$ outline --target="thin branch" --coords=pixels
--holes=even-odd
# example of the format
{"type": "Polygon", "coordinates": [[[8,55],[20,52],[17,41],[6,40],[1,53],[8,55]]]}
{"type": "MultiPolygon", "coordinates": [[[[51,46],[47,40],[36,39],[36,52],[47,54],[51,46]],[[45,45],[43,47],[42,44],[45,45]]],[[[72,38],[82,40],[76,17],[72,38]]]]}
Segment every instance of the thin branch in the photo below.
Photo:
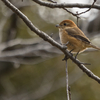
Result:
{"type": "Polygon", "coordinates": [[[64,7],[63,9],[67,11],[68,13],[72,14],[72,15],[77,17],[77,27],[78,25],[78,19],[80,18],[79,15],[83,14],[91,10],[91,9],[94,5],[96,1],[97,0],[94,0],[94,1],[89,9],[85,11],[78,13],[79,12],[74,13],[70,11],[66,8],[64,7]]]}
{"type": "Polygon", "coordinates": [[[69,89],[69,85],[68,72],[68,68],[67,61],[69,58],[66,54],[63,60],[62,58],[62,62],[63,61],[65,60],[66,64],[66,90],[67,96],[67,100],[70,100],[70,96],[69,89]]]}
{"type": "Polygon", "coordinates": [[[69,59],[64,60],[66,61],[66,88],[67,96],[67,100],[70,100],[69,91],[69,86],[68,77],[68,73],[67,60],[69,59]]]}
{"type": "Polygon", "coordinates": [[[68,12],[68,13],[72,14],[72,15],[77,17],[77,25],[78,25],[78,20],[80,18],[79,15],[83,14],[83,13],[85,13],[91,10],[91,8],[94,8],[94,6],[96,6],[96,8],[95,9],[98,9],[99,8],[100,9],[100,6],[97,7],[97,5],[94,5],[97,0],[94,0],[94,2],[92,3],[92,5],[88,5],[88,6],[85,4],[85,5],[83,5],[83,7],[82,7],[82,4],[66,4],[65,3],[63,4],[62,2],[61,4],[57,4],[58,3],[51,0],[48,0],[51,1],[52,3],[47,3],[47,2],[44,2],[40,0],[33,0],[35,2],[43,6],[46,6],[51,8],[56,8],[57,7],[57,8],[61,8],[68,12]],[[77,8],[89,8],[89,9],[83,12],[81,12],[79,13],[77,12],[77,13],[74,13],[68,10],[67,8],[73,8],[73,7],[77,7],[77,8]],[[56,4],[55,6],[54,4],[56,4]],[[89,7],[89,6],[91,6],[89,7]]]}
{"type": "Polygon", "coordinates": [[[94,0],[94,1],[89,9],[83,12],[79,13],[76,14],[79,15],[80,15],[87,12],[91,10],[91,9],[94,5],[96,1],[97,0],[94,0]]]}
{"type": "Polygon", "coordinates": [[[49,1],[53,3],[58,3],[52,0],[46,0],[49,1]]]}
{"type": "MultiPolygon", "coordinates": [[[[12,4],[7,0],[2,0],[2,2],[4,2],[7,7],[8,7],[20,17],[30,29],[43,39],[48,42],[52,45],[56,47],[62,51],[65,55],[68,55],[71,60],[77,65],[78,65],[79,68],[83,71],[90,77],[99,83],[100,83],[100,78],[94,74],[82,64],[81,64],[79,60],[75,59],[65,48],[65,47],[59,44],[59,43],[52,39],[52,38],[42,31],[41,31],[33,25],[31,21],[19,10],[12,4]]],[[[33,0],[36,1],[40,1],[38,0],[33,0]]]]}
{"type": "Polygon", "coordinates": [[[71,100],[71,92],[70,85],[68,88],[69,92],[69,96],[70,100],[71,100]]]}
{"type": "MultiPolygon", "coordinates": [[[[91,4],[77,4],[79,3],[74,4],[62,3],[59,4],[55,3],[51,3],[45,2],[41,0],[32,0],[35,2],[39,4],[40,5],[45,6],[51,8],[65,8],[63,7],[70,8],[75,8],[73,7],[80,8],[91,8],[91,4]]],[[[93,5],[92,8],[100,10],[100,6],[98,5],[93,5]]]]}
{"type": "MultiPolygon", "coordinates": [[[[77,26],[80,26],[78,25],[79,17],[77,17],[77,18],[77,26]]],[[[76,13],[78,13],[77,11],[76,13]]]]}
{"type": "MultiPolygon", "coordinates": [[[[70,11],[65,7],[63,7],[63,9],[74,16],[78,17],[77,18],[77,27],[78,25],[78,19],[80,18],[79,15],[80,15],[87,12],[91,10],[91,9],[94,5],[97,0],[94,0],[94,1],[89,9],[85,11],[78,13],[78,11],[75,13],[74,13],[70,11]]],[[[55,3],[57,4],[58,3],[51,0],[48,1],[52,1],[50,2],[55,3]]],[[[40,0],[38,1],[42,2],[40,0]]]]}
{"type": "MultiPolygon", "coordinates": [[[[68,8],[63,7],[63,9],[74,16],[77,16],[75,17],[79,18],[77,14],[75,14],[67,9],[68,8]]],[[[58,3],[56,2],[49,0],[50,1],[53,3],[58,3]]]]}

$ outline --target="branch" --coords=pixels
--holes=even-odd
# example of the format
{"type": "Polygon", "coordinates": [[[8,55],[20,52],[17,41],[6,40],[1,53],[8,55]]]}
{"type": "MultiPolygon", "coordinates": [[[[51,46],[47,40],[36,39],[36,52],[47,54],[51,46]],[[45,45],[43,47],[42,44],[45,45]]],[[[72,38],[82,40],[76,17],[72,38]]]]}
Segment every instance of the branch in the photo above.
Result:
{"type": "MultiPolygon", "coordinates": [[[[60,4],[56,4],[58,3],[51,0],[47,0],[53,2],[51,3],[44,2],[40,0],[32,0],[35,2],[43,6],[46,6],[52,8],[57,8],[55,7],[60,8],[62,8],[63,9],[74,16],[78,17],[77,18],[77,26],[78,24],[78,19],[80,18],[79,15],[80,15],[87,12],[91,10],[91,7],[92,9],[94,5],[96,1],[96,0],[93,1],[92,6],[91,4],[89,8],[88,9],[88,10],[78,13],[79,12],[74,13],[68,10],[67,8],[71,8],[75,7],[73,6],[77,4],[74,4],[64,4],[66,3],[62,4],[64,3],[60,4]],[[55,4],[57,5],[52,5],[55,4]],[[71,6],[72,6],[73,7],[71,7],[71,6]]],[[[77,5],[78,8],[82,7],[82,4],[78,4],[77,5]],[[81,5],[81,6],[80,7],[80,5],[81,5]]],[[[82,8],[86,8],[88,7],[84,7],[82,8]]],[[[97,9],[97,8],[96,7],[96,9],[97,9]]]]}
{"type": "MultiPolygon", "coordinates": [[[[62,51],[65,55],[68,55],[71,60],[77,65],[78,65],[79,68],[83,71],[90,77],[99,83],[100,83],[100,78],[94,74],[82,64],[81,64],[79,60],[75,59],[66,49],[65,47],[59,44],[59,43],[52,39],[52,38],[42,31],[41,31],[33,25],[31,21],[19,10],[12,4],[7,0],[2,0],[2,2],[4,2],[7,7],[8,7],[20,17],[30,29],[43,39],[48,42],[52,45],[56,47],[62,51]]],[[[41,1],[39,0],[33,0],[36,1],[41,1]]]]}
{"type": "Polygon", "coordinates": [[[53,3],[58,3],[52,0],[46,0],[49,1],[53,3]]]}
{"type": "Polygon", "coordinates": [[[66,61],[66,88],[67,96],[67,100],[70,100],[69,90],[69,86],[68,75],[68,71],[67,60],[69,59],[64,60],[66,61]]]}
{"type": "MultiPolygon", "coordinates": [[[[62,8],[66,7],[67,8],[74,8],[72,7],[81,8],[91,8],[91,4],[77,4],[79,3],[74,4],[70,4],[66,3],[68,4],[64,3],[60,3],[60,4],[55,3],[51,3],[45,2],[41,0],[32,0],[35,2],[39,4],[40,5],[45,6],[51,8],[62,8]]],[[[98,5],[93,5],[92,8],[100,10],[100,6],[98,5]]]]}
{"type": "MultiPolygon", "coordinates": [[[[94,1],[91,6],[92,7],[88,8],[88,10],[81,12],[80,13],[76,12],[76,13],[77,14],[73,13],[64,7],[63,9],[67,11],[68,13],[72,14],[72,15],[77,17],[77,21],[78,21],[79,16],[77,16],[87,12],[91,10],[91,9],[94,5],[96,1],[97,0],[94,0],[94,1]]],[[[79,22],[77,22],[77,23],[78,23],[79,22]]]]}
{"type": "Polygon", "coordinates": [[[76,14],[79,15],[80,15],[87,12],[91,10],[91,9],[94,5],[96,1],[97,0],[94,0],[94,1],[89,9],[83,12],[79,13],[76,14]]]}

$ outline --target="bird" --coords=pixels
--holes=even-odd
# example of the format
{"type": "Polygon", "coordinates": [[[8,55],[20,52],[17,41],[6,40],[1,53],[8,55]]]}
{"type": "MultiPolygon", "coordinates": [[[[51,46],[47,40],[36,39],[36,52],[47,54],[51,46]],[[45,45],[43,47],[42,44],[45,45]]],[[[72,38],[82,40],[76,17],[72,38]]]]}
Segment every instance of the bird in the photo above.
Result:
{"type": "Polygon", "coordinates": [[[59,32],[60,41],[62,45],[66,45],[68,50],[71,52],[69,53],[76,53],[76,56],[80,53],[84,51],[84,50],[88,48],[92,48],[100,50],[100,48],[92,44],[88,38],[86,36],[78,27],[72,20],[63,20],[61,23],[56,25],[57,28],[58,26],[59,32]]]}

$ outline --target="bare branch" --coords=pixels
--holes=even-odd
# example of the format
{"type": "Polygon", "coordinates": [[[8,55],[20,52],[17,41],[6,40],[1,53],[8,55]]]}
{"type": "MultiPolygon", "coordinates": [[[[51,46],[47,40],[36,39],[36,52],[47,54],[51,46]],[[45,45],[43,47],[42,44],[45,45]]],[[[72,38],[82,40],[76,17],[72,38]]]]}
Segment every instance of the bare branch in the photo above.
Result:
{"type": "MultiPolygon", "coordinates": [[[[70,4],[66,3],[68,4],[64,3],[60,3],[60,4],[55,3],[51,3],[45,2],[41,0],[32,0],[35,2],[43,6],[44,6],[52,8],[65,8],[63,7],[70,8],[75,8],[73,7],[82,8],[91,8],[91,4],[77,4],[79,3],[74,4],[70,4]]],[[[98,5],[93,5],[92,8],[100,10],[100,6],[98,5]]]]}
{"type": "Polygon", "coordinates": [[[78,22],[79,16],[77,16],[87,12],[91,10],[91,9],[94,5],[96,1],[97,0],[94,0],[94,1],[89,9],[85,11],[78,13],[77,11],[75,15],[73,12],[72,12],[68,10],[64,7],[63,9],[67,11],[68,13],[72,14],[72,15],[77,17],[77,25],[78,27],[78,22]]]}
{"type": "Polygon", "coordinates": [[[91,10],[91,9],[94,5],[96,1],[97,0],[94,0],[94,1],[89,9],[83,12],[79,13],[76,14],[79,15],[80,15],[87,12],[91,10]]]}
{"type": "MultiPolygon", "coordinates": [[[[48,42],[52,45],[56,47],[61,50],[64,54],[69,56],[72,61],[77,65],[78,65],[79,68],[83,71],[90,77],[99,83],[100,83],[100,78],[94,74],[82,64],[81,64],[79,60],[75,59],[65,48],[66,47],[64,47],[54,40],[52,38],[42,31],[41,31],[33,25],[31,21],[19,10],[12,4],[7,0],[2,0],[2,2],[4,2],[7,7],[8,7],[18,15],[25,23],[29,28],[43,39],[48,42]]],[[[40,1],[38,0],[33,0],[36,1],[40,1]]]]}
{"type": "Polygon", "coordinates": [[[70,100],[69,90],[69,86],[68,75],[68,69],[67,60],[69,59],[64,60],[66,61],[66,88],[67,96],[67,100],[70,100]]]}
{"type": "Polygon", "coordinates": [[[66,10],[66,11],[74,16],[77,16],[75,17],[79,18],[77,14],[75,14],[67,9],[67,8],[64,7],[63,9],[66,10]]]}
{"type": "Polygon", "coordinates": [[[49,1],[53,3],[58,3],[52,0],[46,0],[49,1]]]}
{"type": "MultiPolygon", "coordinates": [[[[35,2],[43,6],[46,6],[52,8],[57,8],[55,7],[60,8],[62,8],[63,9],[74,16],[78,17],[77,18],[77,26],[78,24],[78,19],[80,18],[79,15],[80,15],[87,12],[91,10],[91,8],[93,8],[96,1],[97,0],[93,0],[95,1],[91,4],[93,5],[89,5],[91,7],[86,7],[87,5],[85,5],[85,7],[83,5],[83,8],[87,8],[89,8],[89,9],[83,12],[77,13],[79,12],[74,13],[68,10],[67,8],[69,8],[78,7],[78,8],[82,7],[82,4],[78,4],[76,5],[78,6],[74,6],[77,4],[65,4],[66,3],[62,4],[56,4],[58,3],[51,0],[47,0],[53,2],[51,3],[44,2],[40,0],[32,0],[35,2]],[[57,5],[54,5],[55,4],[57,5]],[[80,7],[80,5],[81,5],[81,6],[80,7]]],[[[99,5],[99,7],[100,7],[100,6],[99,5]]],[[[96,7],[96,9],[97,9],[97,8],[96,7]]]]}

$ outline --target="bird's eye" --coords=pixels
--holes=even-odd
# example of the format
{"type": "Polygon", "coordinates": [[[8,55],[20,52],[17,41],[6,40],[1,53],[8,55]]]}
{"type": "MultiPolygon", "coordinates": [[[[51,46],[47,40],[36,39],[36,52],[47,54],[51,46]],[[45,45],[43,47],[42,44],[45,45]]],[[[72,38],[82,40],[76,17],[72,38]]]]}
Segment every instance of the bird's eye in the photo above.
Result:
{"type": "Polygon", "coordinates": [[[68,24],[64,23],[64,27],[65,26],[68,24]]]}

